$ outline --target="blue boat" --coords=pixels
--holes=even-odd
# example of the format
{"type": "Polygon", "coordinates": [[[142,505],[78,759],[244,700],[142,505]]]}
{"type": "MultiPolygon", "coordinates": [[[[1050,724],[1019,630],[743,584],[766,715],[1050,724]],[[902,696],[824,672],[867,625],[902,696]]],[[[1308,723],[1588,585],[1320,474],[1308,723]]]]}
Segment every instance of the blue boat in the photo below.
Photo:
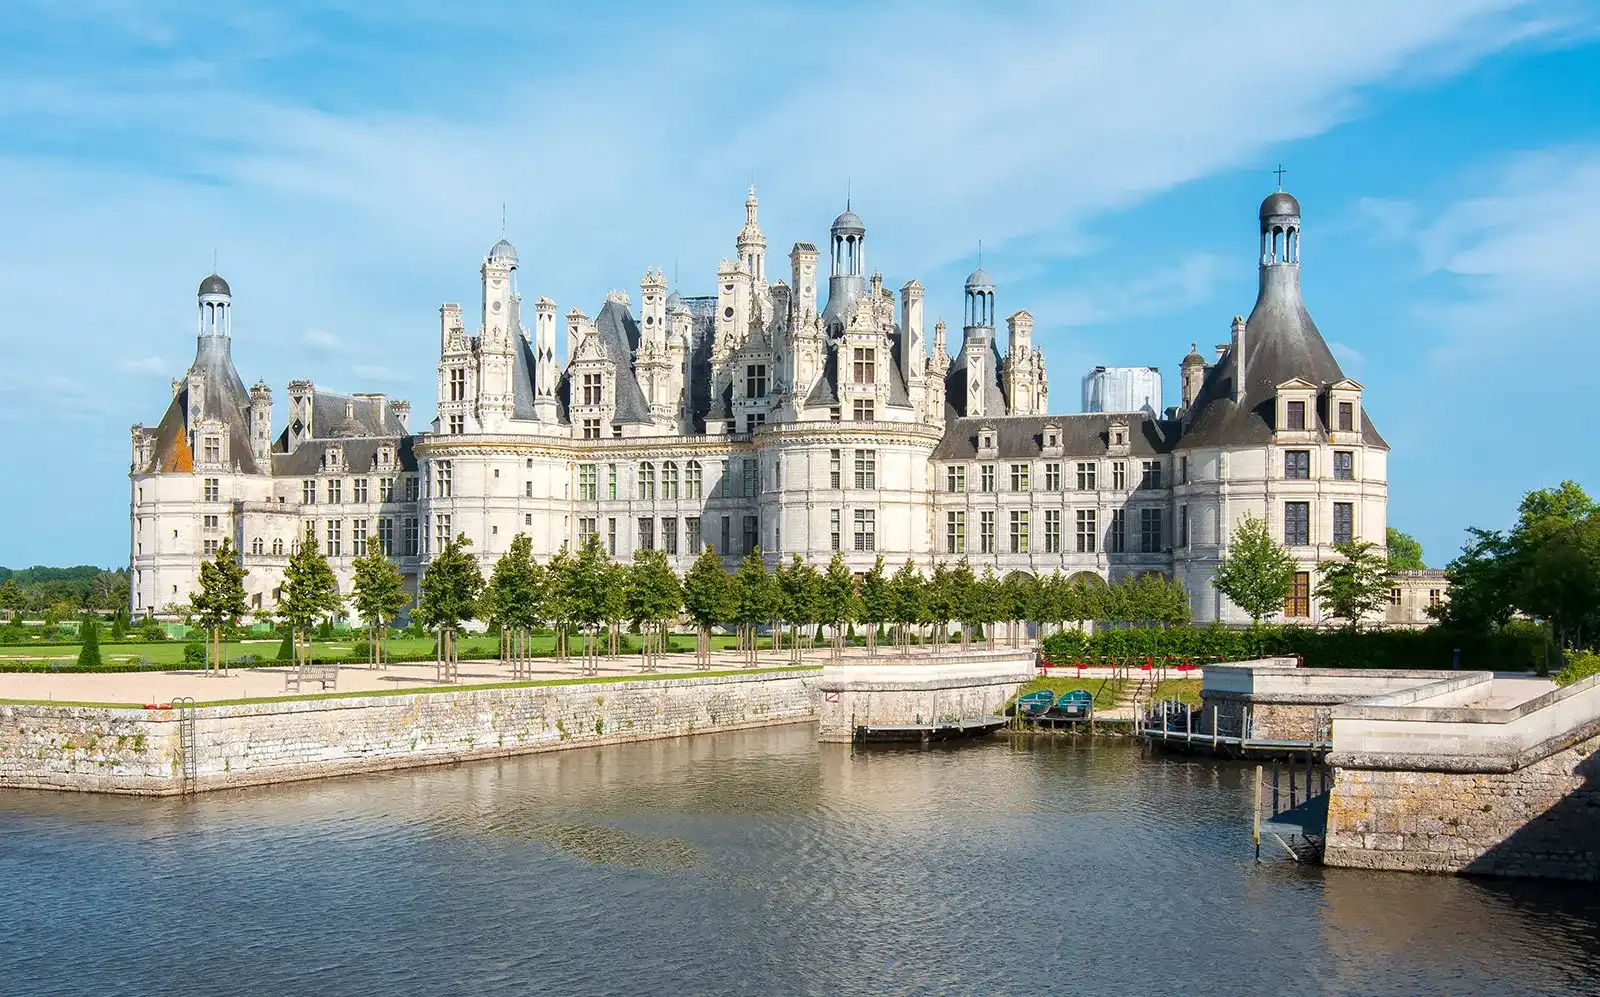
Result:
{"type": "Polygon", "coordinates": [[[1029,717],[1039,717],[1049,711],[1055,703],[1055,694],[1048,690],[1039,690],[1020,696],[1016,702],[1016,709],[1023,715],[1029,717]]]}
{"type": "Polygon", "coordinates": [[[1078,689],[1063,692],[1056,701],[1054,705],[1054,714],[1065,719],[1086,719],[1093,709],[1093,694],[1087,690],[1078,689]]]}

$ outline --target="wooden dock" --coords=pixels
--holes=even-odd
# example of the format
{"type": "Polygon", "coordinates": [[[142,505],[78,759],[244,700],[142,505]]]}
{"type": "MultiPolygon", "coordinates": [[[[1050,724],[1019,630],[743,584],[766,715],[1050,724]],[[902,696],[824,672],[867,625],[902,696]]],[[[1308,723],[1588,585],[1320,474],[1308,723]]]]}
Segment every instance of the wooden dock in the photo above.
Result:
{"type": "Polygon", "coordinates": [[[1135,707],[1134,734],[1147,744],[1171,750],[1213,754],[1226,757],[1264,759],[1284,759],[1308,756],[1320,760],[1332,749],[1331,737],[1303,740],[1251,737],[1248,717],[1239,731],[1229,733],[1219,729],[1214,710],[1210,723],[1203,723],[1196,729],[1194,712],[1186,712],[1182,726],[1170,724],[1164,712],[1159,724],[1135,707]]]}

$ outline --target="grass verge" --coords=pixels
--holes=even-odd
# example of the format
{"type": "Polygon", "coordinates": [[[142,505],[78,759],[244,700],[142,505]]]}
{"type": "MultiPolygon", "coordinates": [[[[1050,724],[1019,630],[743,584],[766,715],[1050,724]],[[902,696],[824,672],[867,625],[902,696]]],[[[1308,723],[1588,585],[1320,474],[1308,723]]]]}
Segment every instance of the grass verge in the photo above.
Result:
{"type": "Polygon", "coordinates": [[[1020,687],[1017,694],[1007,701],[1008,707],[1020,696],[1039,690],[1048,690],[1059,697],[1063,693],[1076,690],[1088,690],[1094,697],[1094,709],[1099,710],[1109,709],[1117,705],[1126,690],[1127,680],[1111,679],[1084,679],[1057,677],[1037,677],[1020,687]]]}

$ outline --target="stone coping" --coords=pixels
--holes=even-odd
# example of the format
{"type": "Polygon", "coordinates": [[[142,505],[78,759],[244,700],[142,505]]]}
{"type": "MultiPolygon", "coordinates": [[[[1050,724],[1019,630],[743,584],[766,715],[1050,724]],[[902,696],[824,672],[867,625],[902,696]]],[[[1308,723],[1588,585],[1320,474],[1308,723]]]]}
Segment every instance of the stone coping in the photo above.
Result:
{"type": "Polygon", "coordinates": [[[1506,724],[1543,709],[1582,695],[1592,689],[1600,688],[1600,673],[1566,686],[1560,687],[1517,705],[1503,708],[1434,706],[1412,705],[1418,702],[1494,681],[1494,672],[1471,672],[1466,673],[1448,673],[1450,678],[1371,698],[1347,702],[1343,708],[1334,712],[1334,719],[1409,720],[1481,724],[1506,724]]]}

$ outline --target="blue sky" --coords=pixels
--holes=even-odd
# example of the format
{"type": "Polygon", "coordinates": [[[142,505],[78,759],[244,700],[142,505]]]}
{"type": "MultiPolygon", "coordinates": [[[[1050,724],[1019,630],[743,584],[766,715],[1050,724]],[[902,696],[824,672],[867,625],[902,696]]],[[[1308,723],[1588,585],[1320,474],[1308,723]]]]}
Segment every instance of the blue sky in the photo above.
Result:
{"type": "Polygon", "coordinates": [[[282,404],[288,379],[412,398],[417,426],[431,418],[439,303],[476,301],[476,266],[500,233],[501,204],[522,259],[521,290],[594,313],[610,288],[634,289],[645,267],[677,268],[685,293],[707,293],[741,223],[744,188],[753,175],[772,252],[823,238],[848,185],[868,228],[868,262],[894,287],[915,276],[930,288],[930,317],[960,322],[960,285],[981,238],[1001,315],[1026,306],[1047,356],[1054,411],[1077,411],[1081,373],[1096,364],[1160,365],[1175,403],[1177,363],[1195,341],[1207,353],[1255,299],[1255,209],[1280,161],[1304,209],[1303,283],[1309,307],[1392,447],[1390,521],[1422,539],[1431,564],[1449,560],[1469,525],[1505,525],[1521,492],[1572,477],[1594,490],[1599,462],[1586,434],[1600,334],[1600,12],[1585,3],[1469,0],[1321,4],[1184,2],[978,5],[570,5],[10,0],[0,24],[0,451],[0,564],[126,563],[128,426],[156,421],[193,354],[194,288],[216,254],[235,294],[234,360],[247,384],[264,377],[282,404]]]}

